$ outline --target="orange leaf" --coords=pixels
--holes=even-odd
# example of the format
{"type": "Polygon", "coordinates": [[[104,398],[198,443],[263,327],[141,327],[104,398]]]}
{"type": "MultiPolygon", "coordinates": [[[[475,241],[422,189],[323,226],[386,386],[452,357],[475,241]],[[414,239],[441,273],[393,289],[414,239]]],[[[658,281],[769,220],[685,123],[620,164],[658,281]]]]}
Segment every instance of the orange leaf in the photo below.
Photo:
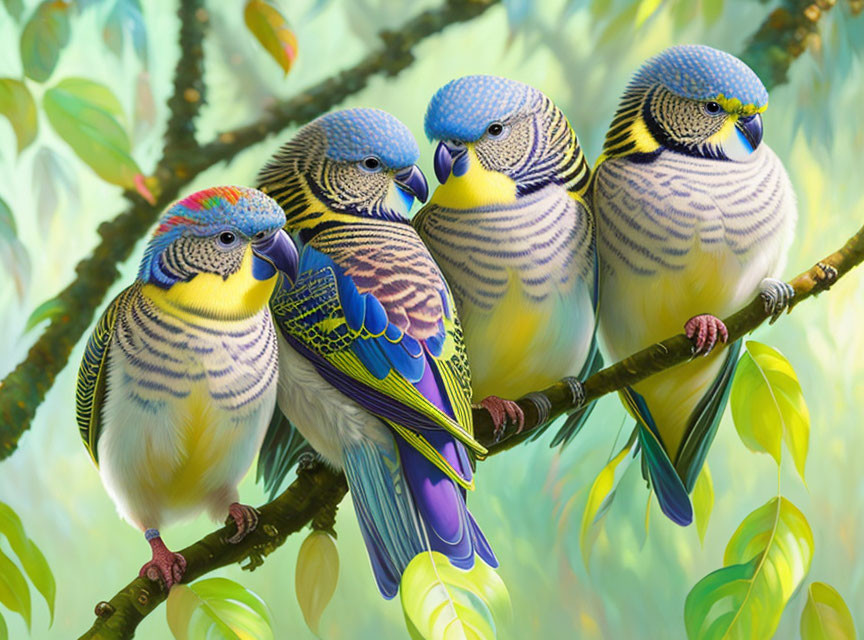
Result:
{"type": "Polygon", "coordinates": [[[244,17],[247,27],[265,49],[287,74],[296,58],[298,50],[297,40],[287,21],[277,9],[263,0],[250,0],[246,5],[244,12],[244,17]]]}

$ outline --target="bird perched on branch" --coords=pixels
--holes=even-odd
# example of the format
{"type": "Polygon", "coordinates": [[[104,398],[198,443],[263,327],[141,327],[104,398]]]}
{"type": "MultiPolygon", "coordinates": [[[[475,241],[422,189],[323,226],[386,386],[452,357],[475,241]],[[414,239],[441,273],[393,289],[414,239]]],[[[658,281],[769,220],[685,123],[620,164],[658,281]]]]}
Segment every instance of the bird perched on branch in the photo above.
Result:
{"type": "Polygon", "coordinates": [[[761,293],[768,313],[779,315],[795,292],[775,277],[782,272],[797,216],[794,192],[782,163],[762,139],[762,115],[768,100],[767,91],[755,73],[735,56],[704,46],[674,46],[646,62],[629,83],[606,137],[603,153],[595,170],[591,188],[592,204],[598,218],[598,242],[601,267],[600,327],[610,356],[617,360],[680,331],[683,321],[686,335],[692,339],[697,361],[659,373],[622,392],[622,399],[636,419],[645,473],[665,514],[676,523],[687,526],[693,518],[689,495],[702,467],[725,406],[741,342],[726,346],[727,330],[721,320],[761,293]]]}
{"type": "MultiPolygon", "coordinates": [[[[407,619],[416,631],[426,623],[416,617],[416,604],[437,590],[425,591],[430,584],[446,583],[447,592],[467,588],[472,594],[464,603],[470,609],[493,610],[495,598],[506,598],[506,589],[494,570],[498,563],[485,537],[466,507],[466,491],[474,487],[473,459],[487,453],[472,437],[470,377],[455,307],[445,280],[406,217],[413,200],[427,198],[427,182],[416,164],[419,149],[409,130],[392,115],[376,109],[349,109],[325,115],[305,126],[275,154],[258,176],[259,187],[280,202],[287,216],[286,228],[303,242],[297,279],[278,288],[271,305],[280,335],[279,407],[329,466],[344,470],[379,590],[388,599],[400,591],[407,619]],[[457,583],[447,578],[454,569],[461,573],[457,583]]],[[[460,625],[461,605],[444,607],[460,625]]]]}
{"type": "MultiPolygon", "coordinates": [[[[583,197],[589,181],[589,169],[575,134],[564,115],[542,92],[521,83],[499,77],[478,75],[455,79],[435,93],[425,115],[426,136],[439,143],[435,154],[435,172],[441,184],[413,222],[450,283],[463,324],[475,395],[490,412],[499,433],[506,418],[518,420],[521,429],[524,417],[515,403],[500,398],[516,399],[568,376],[577,401],[582,391],[578,380],[602,367],[595,337],[597,286],[594,221],[583,197]]],[[[552,443],[567,442],[590,411],[584,409],[573,414],[552,443]]],[[[538,403],[538,411],[542,417],[544,406],[538,403]]]]}
{"type": "Polygon", "coordinates": [[[250,466],[260,446],[275,403],[278,365],[276,336],[267,304],[277,280],[277,269],[266,255],[278,250],[280,269],[290,272],[297,255],[290,238],[281,229],[286,217],[274,201],[252,188],[218,187],[198,192],[172,205],[163,215],[146,248],[135,283],[119,294],[101,317],[86,346],[77,381],[76,414],[81,436],[98,469],[105,487],[123,517],[144,531],[152,550],[152,559],[142,567],[141,574],[170,586],[180,580],[185,569],[185,558],[167,549],[158,530],[165,524],[207,510],[214,518],[234,520],[238,531],[230,540],[237,543],[257,525],[257,511],[238,502],[237,485],[250,466]]]}

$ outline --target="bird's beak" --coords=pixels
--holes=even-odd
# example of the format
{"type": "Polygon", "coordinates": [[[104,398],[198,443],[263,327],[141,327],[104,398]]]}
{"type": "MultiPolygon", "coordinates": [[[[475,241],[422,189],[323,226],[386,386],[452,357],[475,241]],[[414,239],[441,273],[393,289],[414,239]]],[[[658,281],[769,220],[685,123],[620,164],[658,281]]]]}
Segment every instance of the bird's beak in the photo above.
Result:
{"type": "Polygon", "coordinates": [[[436,150],[434,160],[434,169],[439,183],[444,184],[452,173],[458,176],[463,175],[467,170],[465,163],[467,156],[467,149],[465,145],[449,141],[441,141],[436,150]]]}
{"type": "Polygon", "coordinates": [[[259,280],[266,280],[273,276],[278,268],[293,284],[298,274],[299,254],[293,241],[283,228],[262,239],[253,243],[252,247],[254,260],[253,267],[253,276],[259,280]]]}
{"type": "Polygon", "coordinates": [[[428,196],[428,185],[424,175],[417,165],[411,165],[411,166],[398,172],[394,178],[397,185],[400,189],[412,197],[414,197],[422,203],[425,202],[428,196]]]}
{"type": "Polygon", "coordinates": [[[748,116],[739,118],[735,126],[739,130],[750,145],[753,151],[759,146],[763,136],[763,128],[761,115],[758,113],[748,116]]]}

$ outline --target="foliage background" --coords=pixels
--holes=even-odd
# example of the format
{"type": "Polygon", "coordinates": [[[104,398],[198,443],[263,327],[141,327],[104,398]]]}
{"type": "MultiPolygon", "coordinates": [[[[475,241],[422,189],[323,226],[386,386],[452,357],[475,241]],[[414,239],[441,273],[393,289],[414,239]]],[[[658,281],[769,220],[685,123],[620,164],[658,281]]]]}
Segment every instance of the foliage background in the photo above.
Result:
{"type": "MultiPolygon", "coordinates": [[[[470,505],[497,552],[513,601],[512,638],[684,638],[683,603],[693,583],[720,566],[726,541],[745,515],[776,494],[776,466],[768,456],[752,454],[740,443],[727,413],[709,457],[716,495],[715,508],[703,547],[693,526],[682,530],[664,519],[653,503],[649,535],[644,529],[645,493],[636,464],[629,469],[593,554],[590,575],[582,565],[577,533],[588,487],[613,450],[613,439],[630,428],[616,397],[604,397],[580,440],[561,454],[535,442],[482,463],[470,505]]],[[[674,43],[700,42],[736,53],[772,8],[772,2],[706,0],[657,2],[562,0],[515,0],[419,46],[417,61],[395,80],[378,79],[343,106],[379,106],[401,118],[419,137],[423,169],[432,180],[432,147],[421,134],[424,109],[433,92],[451,78],[468,73],[494,73],[530,83],[547,93],[569,115],[590,160],[597,157],[607,125],[630,74],[645,58],[674,43]]],[[[808,581],[825,580],[841,593],[862,629],[864,624],[864,486],[858,452],[864,450],[861,408],[864,404],[864,282],[858,273],[841,280],[832,292],[755,336],[783,351],[798,373],[813,417],[806,487],[784,461],[783,493],[805,513],[813,529],[817,548],[808,581]]],[[[84,345],[78,346],[15,454],[0,466],[0,500],[12,505],[50,562],[58,582],[57,616],[50,630],[44,602],[34,600],[33,638],[75,638],[92,623],[94,604],[125,584],[149,554],[140,533],[119,520],[78,438],[73,409],[75,371],[84,345]]],[[[860,227],[864,213],[860,163],[864,149],[864,71],[864,17],[853,20],[846,1],[822,18],[822,39],[792,67],[789,84],[774,89],[765,122],[765,139],[786,163],[799,198],[800,221],[786,276],[809,266],[860,227]]],[[[0,193],[14,211],[19,236],[30,256],[31,274],[21,298],[6,273],[0,275],[0,376],[23,358],[36,333],[24,331],[29,312],[69,282],[75,264],[97,243],[96,227],[124,206],[118,189],[97,179],[45,125],[44,116],[37,143],[16,158],[12,129],[0,118],[0,193]],[[62,191],[56,210],[37,216],[36,193],[47,185],[33,177],[33,161],[41,142],[63,155],[77,186],[77,199],[62,191]]],[[[299,39],[300,57],[287,77],[241,26],[242,3],[211,4],[212,27],[206,45],[209,102],[199,123],[200,140],[253,119],[272,96],[288,96],[348,65],[375,45],[375,33],[434,3],[391,0],[307,0],[281,3],[299,39]]],[[[147,69],[156,111],[150,115],[136,91],[142,66],[128,45],[121,60],[107,54],[100,34],[110,2],[76,17],[71,38],[50,83],[67,76],[84,76],[109,85],[124,104],[138,164],[146,169],[158,159],[172,72],[177,54],[175,4],[168,0],[147,1],[144,14],[150,41],[147,69]]],[[[337,519],[341,582],[320,626],[324,638],[401,638],[405,630],[399,605],[379,598],[349,501],[345,501],[337,519]]],[[[217,572],[252,588],[272,607],[277,637],[310,638],[294,596],[294,564],[302,536],[294,536],[252,575],[234,567],[217,572]]],[[[259,166],[292,132],[287,132],[200,176],[187,191],[222,183],[250,184],[259,166]]],[[[0,9],[0,76],[20,77],[17,25],[0,9]]],[[[167,544],[178,549],[213,529],[205,517],[165,530],[167,544]]],[[[787,608],[775,637],[795,638],[806,594],[798,593],[787,608]]],[[[136,638],[170,638],[163,612],[146,618],[136,638]]],[[[240,489],[243,501],[254,504],[266,500],[251,473],[240,489]]],[[[142,242],[106,301],[134,277],[142,242]]],[[[20,616],[6,615],[12,639],[28,637],[20,616]]]]}

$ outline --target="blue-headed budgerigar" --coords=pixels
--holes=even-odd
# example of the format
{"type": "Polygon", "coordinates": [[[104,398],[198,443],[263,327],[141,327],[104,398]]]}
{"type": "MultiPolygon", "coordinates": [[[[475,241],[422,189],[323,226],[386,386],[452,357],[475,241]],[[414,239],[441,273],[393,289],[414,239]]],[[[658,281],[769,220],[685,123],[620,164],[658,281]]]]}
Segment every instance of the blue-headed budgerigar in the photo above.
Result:
{"type": "Polygon", "coordinates": [[[83,441],[99,470],[102,481],[123,517],[146,533],[153,557],[140,572],[169,586],[180,580],[185,569],[185,558],[167,549],[158,530],[165,524],[206,510],[215,518],[232,517],[238,529],[231,542],[240,541],[257,523],[257,511],[238,502],[237,486],[255,458],[275,405],[278,364],[276,335],[267,304],[277,281],[277,271],[267,254],[277,253],[279,269],[290,272],[297,259],[293,243],[281,228],[285,219],[281,207],[254,188],[218,187],[196,193],[174,204],[163,215],[146,248],[135,283],[119,294],[104,312],[88,342],[78,376],[75,413],[83,441]]]}
{"type": "MultiPolygon", "coordinates": [[[[442,87],[432,98],[425,116],[426,135],[438,143],[434,166],[441,186],[412,222],[441,267],[453,291],[463,325],[475,396],[483,401],[499,429],[506,416],[523,420],[516,404],[499,400],[498,396],[515,399],[565,378],[571,381],[576,399],[582,391],[577,379],[600,367],[595,338],[595,312],[597,299],[594,221],[583,197],[589,182],[589,169],[576,136],[562,112],[543,93],[527,85],[500,77],[479,75],[459,78],[442,87]]],[[[573,415],[554,442],[565,441],[574,433],[587,411],[573,415]]]]}
{"type": "Polygon", "coordinates": [[[287,216],[286,229],[303,241],[297,280],[278,288],[271,305],[280,335],[280,376],[278,400],[280,408],[328,465],[344,470],[379,590],[389,599],[399,591],[410,620],[410,604],[422,595],[405,586],[412,566],[433,559],[444,577],[454,567],[465,572],[462,587],[475,582],[468,606],[476,609],[493,594],[507,592],[492,569],[498,565],[492,550],[466,506],[466,490],[473,488],[473,459],[487,452],[472,436],[470,375],[452,296],[438,268],[406,217],[414,198],[426,200],[427,183],[417,165],[418,149],[411,132],[396,118],[378,109],[349,109],[325,115],[305,126],[275,154],[258,176],[259,187],[280,202],[287,216]]]}
{"type": "Polygon", "coordinates": [[[720,318],[736,311],[760,292],[770,313],[779,315],[794,294],[790,286],[772,277],[782,272],[797,216],[794,192],[782,162],[762,140],[762,115],[768,100],[767,91],[755,73],[736,57],[706,46],[674,46],[646,62],[628,85],[606,137],[603,153],[595,170],[591,189],[592,203],[598,219],[598,242],[601,267],[600,329],[610,356],[616,361],[680,331],[682,324],[701,358],[650,377],[621,393],[626,405],[636,418],[644,470],[666,516],[684,526],[693,520],[689,495],[702,467],[725,406],[741,343],[725,346],[728,334],[720,318]]]}

